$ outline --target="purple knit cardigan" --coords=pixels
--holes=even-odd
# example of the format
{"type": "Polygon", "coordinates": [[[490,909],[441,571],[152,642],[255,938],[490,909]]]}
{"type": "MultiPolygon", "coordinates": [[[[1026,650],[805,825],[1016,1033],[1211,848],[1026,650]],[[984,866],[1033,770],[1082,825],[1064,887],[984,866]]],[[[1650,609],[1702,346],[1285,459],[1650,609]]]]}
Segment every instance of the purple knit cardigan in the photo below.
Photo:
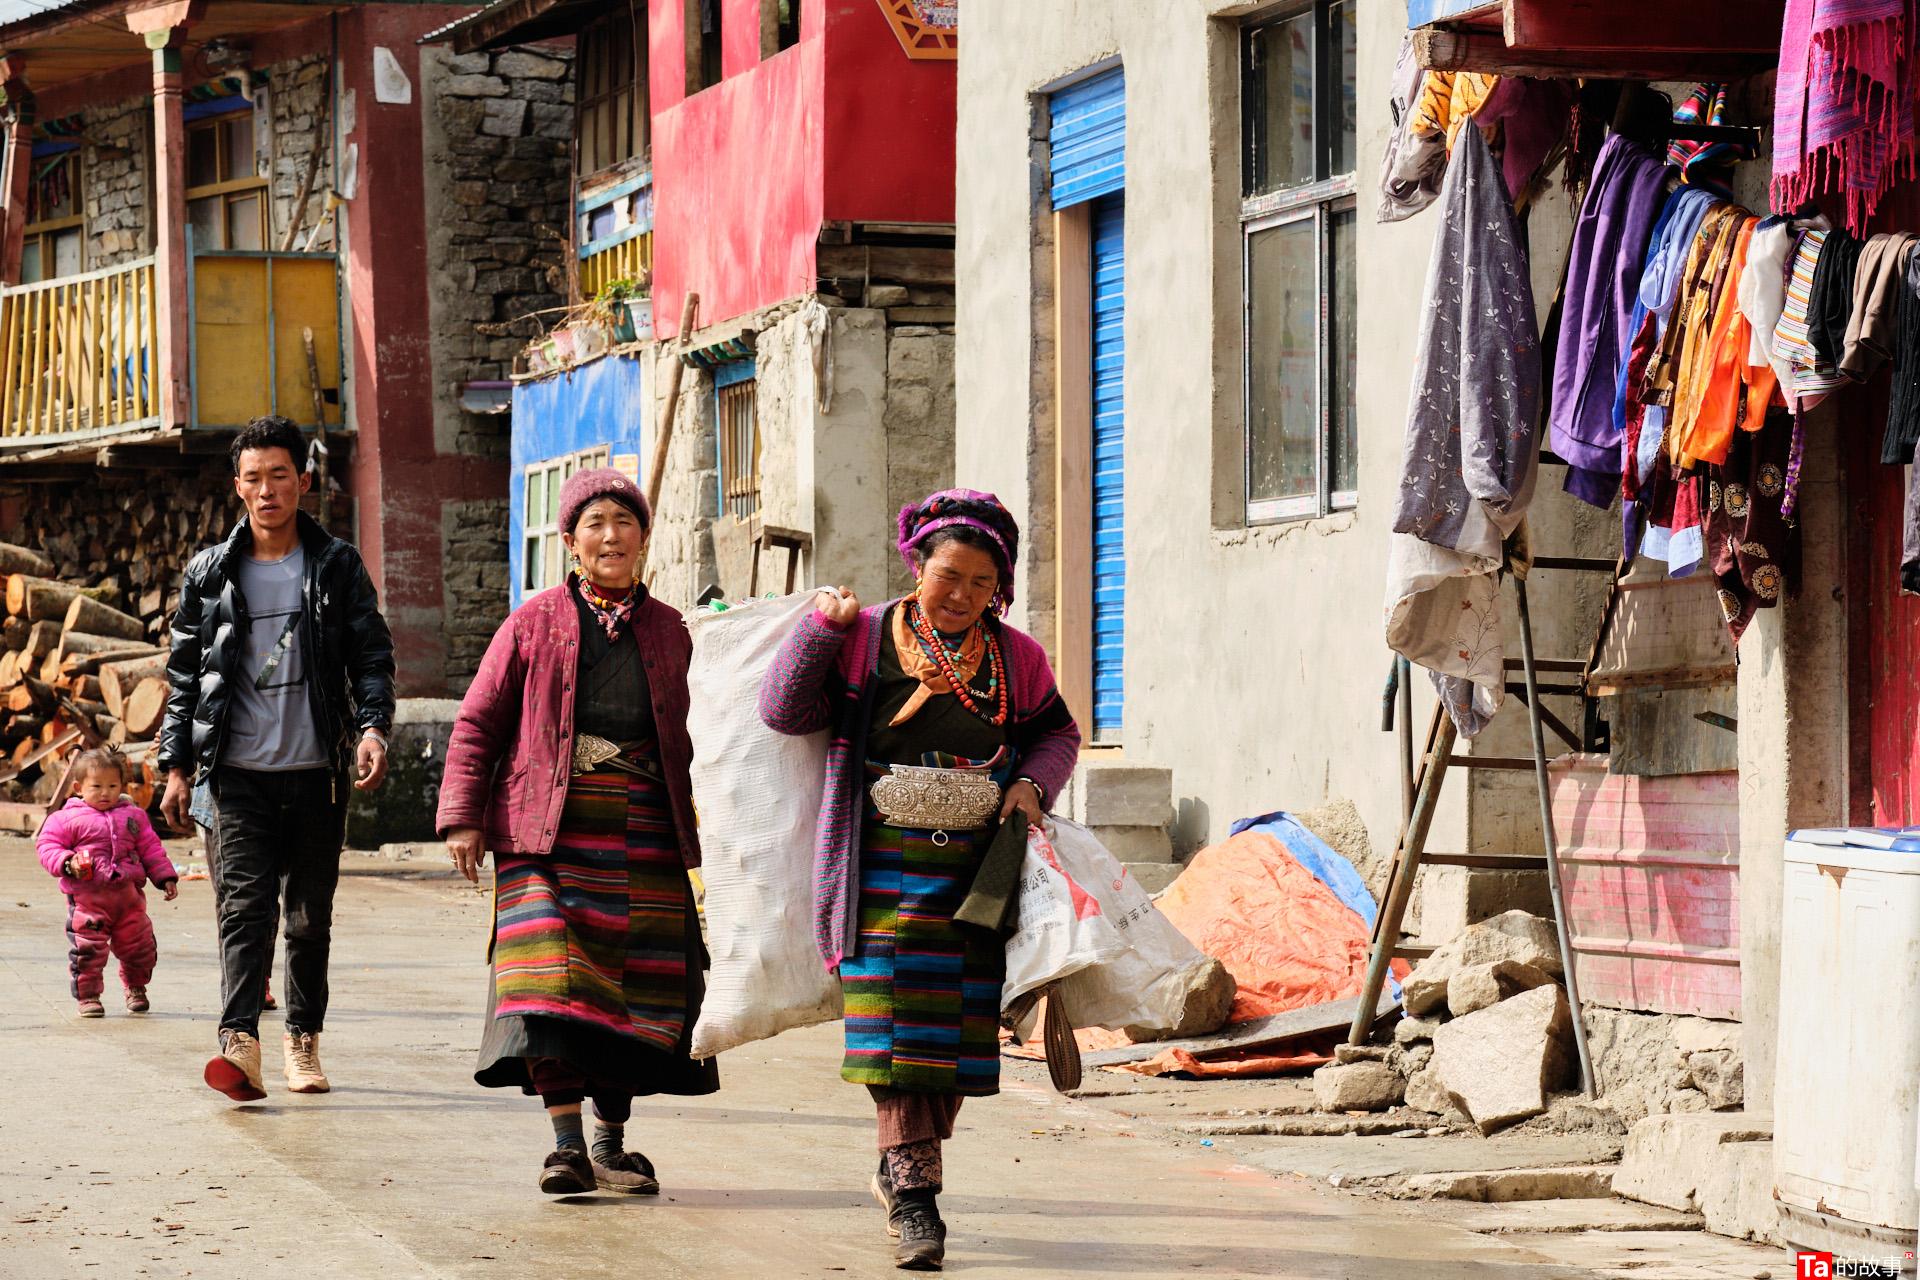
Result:
{"type": "MultiPolygon", "coordinates": [[[[818,952],[827,970],[832,973],[851,950],[856,934],[865,742],[872,710],[884,616],[896,601],[863,610],[852,624],[839,628],[817,611],[808,614],[787,639],[762,682],[759,707],[763,721],[777,733],[803,735],[831,727],[835,733],[828,752],[815,850],[815,933],[818,952]],[[836,667],[845,687],[838,707],[828,688],[828,674],[836,667]]],[[[1029,636],[1007,625],[997,624],[1010,679],[1009,735],[1017,747],[1015,774],[1034,783],[1048,805],[1062,791],[1076,763],[1082,734],[1072,720],[1021,745],[1021,726],[1050,708],[1060,698],[1044,649],[1029,636]]]]}

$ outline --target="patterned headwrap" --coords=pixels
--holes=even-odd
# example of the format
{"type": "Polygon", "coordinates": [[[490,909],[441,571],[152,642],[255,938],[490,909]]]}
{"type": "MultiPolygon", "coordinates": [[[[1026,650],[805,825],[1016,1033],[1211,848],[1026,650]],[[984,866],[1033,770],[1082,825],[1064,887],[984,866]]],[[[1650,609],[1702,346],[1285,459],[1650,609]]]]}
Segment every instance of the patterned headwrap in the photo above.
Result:
{"type": "Polygon", "coordinates": [[[899,540],[896,547],[910,570],[917,570],[913,555],[929,536],[943,529],[964,525],[985,534],[997,549],[995,556],[1000,572],[1000,584],[993,603],[1001,610],[1012,604],[1014,596],[1014,574],[1017,563],[1019,531],[1013,516],[993,494],[957,488],[937,492],[922,500],[902,507],[898,520],[899,540]]]}

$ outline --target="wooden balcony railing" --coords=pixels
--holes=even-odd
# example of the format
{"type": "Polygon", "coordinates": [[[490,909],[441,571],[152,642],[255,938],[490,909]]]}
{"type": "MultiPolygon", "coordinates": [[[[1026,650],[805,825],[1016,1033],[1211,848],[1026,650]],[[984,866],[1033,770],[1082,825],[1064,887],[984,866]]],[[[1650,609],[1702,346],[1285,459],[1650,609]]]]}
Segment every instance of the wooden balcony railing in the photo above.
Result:
{"type": "Polygon", "coordinates": [[[579,194],[576,200],[576,235],[580,297],[592,299],[612,280],[634,280],[651,271],[653,210],[651,173],[643,172],[579,194]]]}
{"type": "Polygon", "coordinates": [[[154,259],[150,258],[74,276],[0,290],[0,440],[48,440],[158,424],[160,407],[152,378],[157,330],[154,259]]]}

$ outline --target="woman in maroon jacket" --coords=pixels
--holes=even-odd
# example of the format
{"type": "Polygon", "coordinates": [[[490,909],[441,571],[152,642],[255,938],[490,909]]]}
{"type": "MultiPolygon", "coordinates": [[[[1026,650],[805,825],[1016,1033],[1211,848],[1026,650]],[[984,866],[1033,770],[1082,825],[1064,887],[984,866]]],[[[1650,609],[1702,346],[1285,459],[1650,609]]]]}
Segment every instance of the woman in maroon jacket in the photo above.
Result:
{"type": "Polygon", "coordinates": [[[565,584],[529,598],[499,629],[461,706],[447,753],[437,821],[457,869],[473,882],[487,849],[496,853],[492,983],[476,1082],[541,1095],[558,1139],[538,1178],[542,1191],[558,1195],[603,1190],[653,1195],[660,1189],[650,1160],[624,1148],[624,1125],[636,1094],[708,1094],[719,1087],[714,1063],[690,1059],[687,1046],[704,992],[704,952],[686,871],[700,863],[690,792],[687,669],[691,643],[677,611],[648,597],[635,575],[652,516],[639,487],[619,472],[603,468],[574,473],[561,489],[559,524],[575,565],[565,584]],[[593,1097],[597,1121],[590,1151],[580,1112],[584,1097],[593,1097]]]}

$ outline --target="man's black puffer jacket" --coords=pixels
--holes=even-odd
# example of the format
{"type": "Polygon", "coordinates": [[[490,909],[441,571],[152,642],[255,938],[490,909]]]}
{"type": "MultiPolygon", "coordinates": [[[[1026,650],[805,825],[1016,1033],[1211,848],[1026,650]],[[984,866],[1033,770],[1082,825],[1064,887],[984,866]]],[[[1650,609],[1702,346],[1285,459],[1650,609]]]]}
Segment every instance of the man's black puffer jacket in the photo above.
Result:
{"type": "MultiPolygon", "coordinates": [[[[315,725],[323,743],[332,745],[336,771],[348,770],[356,737],[367,728],[389,732],[395,709],[395,664],[391,634],[379,609],[375,590],[355,547],[329,534],[303,511],[296,526],[305,555],[302,644],[315,725]]],[[[242,637],[248,624],[245,601],[235,581],[234,564],[252,545],[251,527],[243,516],[225,542],[202,551],[188,564],[172,629],[167,673],[170,689],[160,744],[160,767],[204,774],[217,764],[225,744],[233,681],[237,676],[242,637]]]]}

